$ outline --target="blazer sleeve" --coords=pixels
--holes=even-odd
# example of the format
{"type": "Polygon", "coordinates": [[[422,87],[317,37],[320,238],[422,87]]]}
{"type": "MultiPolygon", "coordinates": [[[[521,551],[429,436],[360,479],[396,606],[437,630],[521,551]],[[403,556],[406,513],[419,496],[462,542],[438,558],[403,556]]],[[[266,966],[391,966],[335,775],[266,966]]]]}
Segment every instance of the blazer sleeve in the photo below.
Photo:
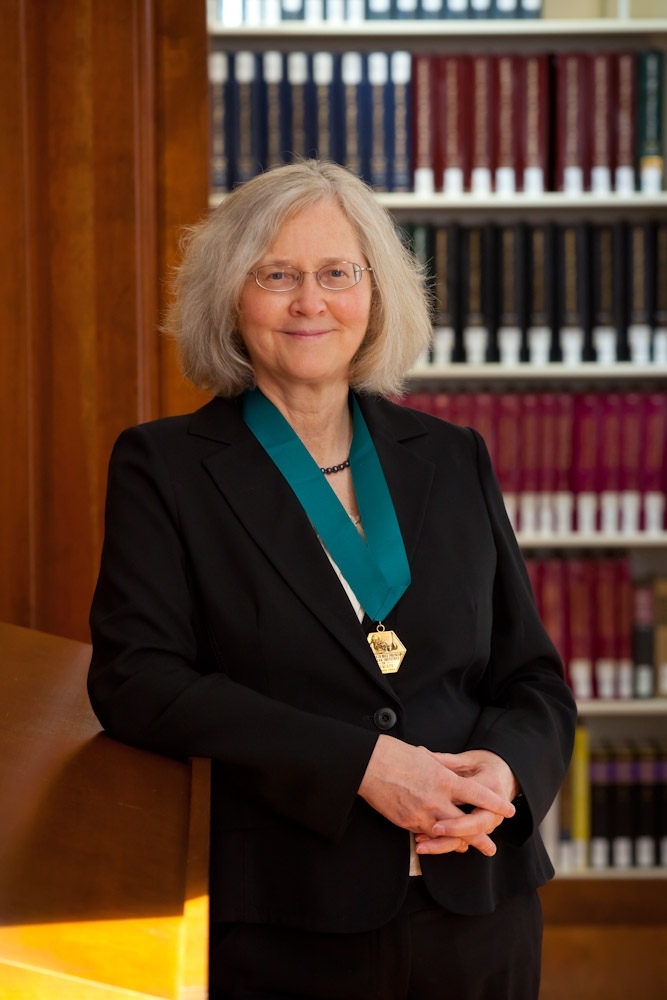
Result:
{"type": "Polygon", "coordinates": [[[561,661],[540,620],[524,561],[506,512],[501,492],[483,438],[471,429],[476,444],[478,471],[496,546],[497,565],[493,591],[493,620],[490,655],[480,699],[483,706],[470,737],[467,749],[487,749],[497,754],[507,762],[519,781],[523,795],[516,802],[517,812],[513,820],[506,820],[497,831],[499,839],[515,843],[523,843],[544,818],[559,789],[568,767],[572,751],[576,721],[576,704],[564,679],[561,661]]]}
{"type": "Polygon", "coordinates": [[[206,756],[222,762],[228,777],[279,813],[333,840],[341,837],[378,735],[323,715],[310,714],[229,679],[207,636],[206,624],[201,621],[172,478],[153,435],[143,426],[124,431],[116,444],[110,462],[101,568],[90,615],[93,652],[88,681],[89,700],[107,734],[133,746],[177,757],[206,756]]]}

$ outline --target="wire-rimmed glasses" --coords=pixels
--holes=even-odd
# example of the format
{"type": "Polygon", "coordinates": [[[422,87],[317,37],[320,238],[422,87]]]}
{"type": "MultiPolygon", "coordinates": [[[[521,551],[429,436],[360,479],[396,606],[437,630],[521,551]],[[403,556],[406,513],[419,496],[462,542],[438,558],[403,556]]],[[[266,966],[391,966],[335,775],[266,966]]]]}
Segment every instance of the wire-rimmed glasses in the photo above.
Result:
{"type": "Polygon", "coordinates": [[[364,271],[372,271],[372,267],[362,267],[354,262],[342,261],[330,261],[317,271],[302,271],[288,265],[278,265],[274,264],[264,265],[248,273],[255,278],[258,286],[266,290],[281,292],[291,291],[302,284],[304,274],[315,274],[317,280],[321,287],[327,290],[344,290],[352,287],[359,283],[364,271]]]}

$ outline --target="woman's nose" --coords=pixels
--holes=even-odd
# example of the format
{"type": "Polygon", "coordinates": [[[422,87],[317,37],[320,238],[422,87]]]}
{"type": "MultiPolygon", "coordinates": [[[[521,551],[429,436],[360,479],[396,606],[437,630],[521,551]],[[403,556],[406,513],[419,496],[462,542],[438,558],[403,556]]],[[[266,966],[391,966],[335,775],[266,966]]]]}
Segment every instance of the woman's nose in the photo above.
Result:
{"type": "Polygon", "coordinates": [[[314,312],[320,312],[326,305],[326,292],[318,282],[316,274],[311,272],[303,272],[301,281],[291,294],[292,295],[290,307],[299,311],[314,312]]]}

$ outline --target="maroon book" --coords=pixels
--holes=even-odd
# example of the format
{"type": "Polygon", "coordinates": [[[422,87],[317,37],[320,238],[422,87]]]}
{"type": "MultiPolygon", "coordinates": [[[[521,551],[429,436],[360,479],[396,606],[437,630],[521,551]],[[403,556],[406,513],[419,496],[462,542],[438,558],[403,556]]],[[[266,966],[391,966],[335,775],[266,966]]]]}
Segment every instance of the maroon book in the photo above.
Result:
{"type": "Polygon", "coordinates": [[[518,168],[520,172],[518,188],[531,195],[540,194],[548,189],[550,156],[549,143],[549,55],[542,53],[515,57],[517,77],[519,82],[517,95],[518,123],[518,168]]]}
{"type": "Polygon", "coordinates": [[[590,144],[590,190],[598,195],[611,193],[614,162],[613,133],[613,55],[607,52],[595,52],[588,55],[588,88],[590,96],[590,124],[589,128],[590,144]]]}
{"type": "Polygon", "coordinates": [[[595,655],[594,671],[595,675],[595,691],[598,698],[609,700],[617,697],[618,683],[616,617],[616,599],[615,588],[617,580],[615,561],[610,559],[601,559],[594,562],[595,572],[594,594],[595,606],[595,635],[594,639],[595,655]]]}
{"type": "Polygon", "coordinates": [[[412,143],[414,164],[414,191],[418,194],[429,195],[435,191],[435,160],[434,162],[436,112],[435,107],[435,57],[429,54],[414,54],[412,65],[412,129],[413,139],[412,143]]]}
{"type": "Polygon", "coordinates": [[[575,397],[574,404],[573,448],[573,476],[572,480],[576,507],[576,532],[588,534],[597,530],[598,497],[597,493],[599,436],[600,430],[600,397],[592,393],[584,393],[575,397]]]}
{"type": "Polygon", "coordinates": [[[519,189],[519,120],[520,108],[518,98],[520,83],[518,72],[519,66],[518,57],[510,54],[502,54],[493,57],[491,99],[493,103],[492,116],[494,125],[493,134],[493,164],[495,192],[499,195],[511,195],[519,189]]]}
{"type": "Polygon", "coordinates": [[[520,434],[521,402],[519,395],[509,394],[498,395],[497,448],[496,470],[510,520],[516,531],[518,523],[519,468],[520,454],[519,450],[520,434]]]}
{"type": "Polygon", "coordinates": [[[570,683],[577,699],[583,700],[593,698],[594,618],[593,593],[595,578],[593,563],[590,559],[572,559],[566,563],[568,594],[569,654],[568,666],[570,683]]]}
{"type": "Polygon", "coordinates": [[[436,188],[447,194],[456,195],[468,190],[470,185],[470,173],[469,98],[470,86],[468,57],[463,55],[446,54],[435,57],[436,113],[437,117],[434,140],[435,144],[434,153],[436,188]]]}
{"type": "Polygon", "coordinates": [[[642,496],[643,514],[641,525],[644,531],[657,532],[663,531],[665,524],[665,499],[663,479],[663,472],[665,468],[667,448],[667,394],[656,392],[642,396],[643,410],[643,460],[640,472],[640,488],[642,496]]]}
{"type": "Polygon", "coordinates": [[[538,496],[540,485],[541,461],[541,419],[540,396],[536,394],[524,394],[521,398],[519,476],[519,527],[522,532],[532,534],[537,533],[538,496]]]}
{"type": "Polygon", "coordinates": [[[633,52],[617,53],[612,56],[614,73],[613,128],[615,155],[614,180],[614,190],[622,194],[632,194],[636,189],[635,157],[636,153],[636,56],[633,52]]]}
{"type": "Polygon", "coordinates": [[[587,80],[587,59],[583,53],[556,53],[555,58],[556,107],[555,114],[555,181],[557,190],[570,194],[578,194],[589,189],[589,175],[588,140],[590,119],[587,80]]]}
{"type": "Polygon", "coordinates": [[[471,123],[471,170],[470,189],[473,194],[485,195],[491,193],[493,182],[493,104],[492,97],[493,75],[493,57],[481,54],[470,55],[470,86],[471,102],[469,110],[471,123]]]}

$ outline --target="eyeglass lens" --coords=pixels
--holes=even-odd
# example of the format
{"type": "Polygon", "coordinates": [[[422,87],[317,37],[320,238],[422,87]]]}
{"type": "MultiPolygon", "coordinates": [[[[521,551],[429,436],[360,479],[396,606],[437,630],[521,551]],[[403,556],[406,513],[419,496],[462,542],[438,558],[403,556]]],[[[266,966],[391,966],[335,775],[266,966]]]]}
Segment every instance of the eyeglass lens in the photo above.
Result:
{"type": "MultiPolygon", "coordinates": [[[[351,287],[359,282],[362,272],[360,265],[345,261],[335,261],[328,264],[315,273],[319,283],[323,288],[331,290],[342,290],[351,287]]],[[[311,272],[302,272],[294,268],[272,265],[267,265],[256,269],[255,273],[257,282],[262,288],[275,291],[285,291],[293,289],[300,283],[302,274],[311,272]]]]}

